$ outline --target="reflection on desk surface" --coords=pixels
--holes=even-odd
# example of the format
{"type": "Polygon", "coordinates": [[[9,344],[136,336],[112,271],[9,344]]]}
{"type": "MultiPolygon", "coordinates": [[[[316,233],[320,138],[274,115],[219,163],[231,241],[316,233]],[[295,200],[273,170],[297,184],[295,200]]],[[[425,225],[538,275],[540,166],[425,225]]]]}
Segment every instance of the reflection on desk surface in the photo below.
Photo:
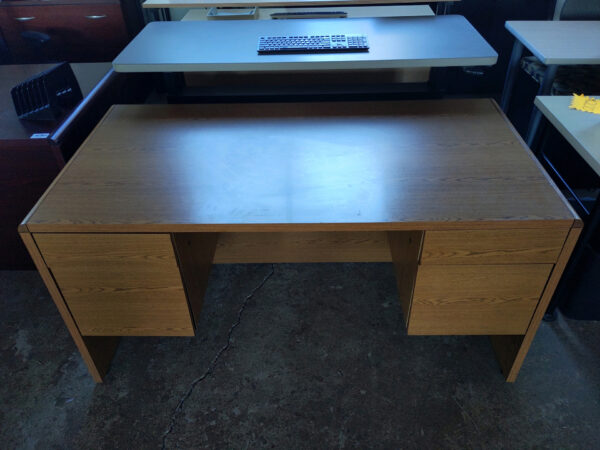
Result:
{"type": "Polygon", "coordinates": [[[563,221],[567,227],[575,217],[508,126],[491,99],[438,101],[185,105],[142,105],[113,107],[27,221],[30,231],[60,231],[107,231],[103,226],[124,226],[131,232],[163,231],[162,224],[168,224],[168,231],[211,231],[218,225],[222,231],[262,231],[267,223],[270,231],[328,231],[334,223],[336,231],[361,230],[452,228],[454,223],[501,227],[543,225],[544,221],[563,221]]]}

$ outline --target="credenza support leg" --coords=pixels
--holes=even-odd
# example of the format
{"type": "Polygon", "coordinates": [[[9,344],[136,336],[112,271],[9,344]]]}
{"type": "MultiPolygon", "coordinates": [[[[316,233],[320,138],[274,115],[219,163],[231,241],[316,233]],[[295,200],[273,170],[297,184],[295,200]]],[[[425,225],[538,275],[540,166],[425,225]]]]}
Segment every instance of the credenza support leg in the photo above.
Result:
{"type": "Polygon", "coordinates": [[[102,382],[104,377],[108,370],[111,361],[119,341],[119,337],[85,337],[81,335],[60,291],[37,246],[33,237],[29,232],[26,227],[22,226],[18,228],[20,235],[34,262],[59,312],[94,380],[99,383],[102,382]]]}
{"type": "Polygon", "coordinates": [[[525,335],[508,335],[490,336],[495,353],[507,382],[514,382],[517,376],[541,322],[550,301],[580,234],[582,223],[577,221],[571,229],[566,239],[557,261],[551,273],[545,288],[535,310],[531,321],[525,335]]]}

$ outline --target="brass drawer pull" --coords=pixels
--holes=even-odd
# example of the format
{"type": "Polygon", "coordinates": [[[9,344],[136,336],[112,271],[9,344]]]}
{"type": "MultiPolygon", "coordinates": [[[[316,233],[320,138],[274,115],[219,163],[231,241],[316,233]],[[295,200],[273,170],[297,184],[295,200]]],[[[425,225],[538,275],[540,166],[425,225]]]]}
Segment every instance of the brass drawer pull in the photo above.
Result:
{"type": "Polygon", "coordinates": [[[21,22],[23,22],[33,20],[37,17],[32,16],[30,17],[18,17],[14,19],[21,22]]]}
{"type": "Polygon", "coordinates": [[[86,15],[85,18],[92,20],[97,20],[102,19],[107,17],[106,14],[102,14],[104,15],[86,15]]]}

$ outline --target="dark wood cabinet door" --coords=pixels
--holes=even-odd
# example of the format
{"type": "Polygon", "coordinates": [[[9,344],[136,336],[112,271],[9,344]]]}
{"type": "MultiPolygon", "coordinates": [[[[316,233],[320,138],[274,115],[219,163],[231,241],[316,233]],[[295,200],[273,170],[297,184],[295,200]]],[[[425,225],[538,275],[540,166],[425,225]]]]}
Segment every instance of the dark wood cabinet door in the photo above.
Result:
{"type": "Polygon", "coordinates": [[[9,49],[15,62],[63,61],[77,62],[94,61],[111,61],[127,43],[129,39],[120,4],[115,2],[105,4],[83,4],[32,6],[7,6],[0,8],[0,26],[9,49]],[[21,36],[24,31],[37,31],[49,35],[51,40],[40,49],[36,49],[21,36]]]}

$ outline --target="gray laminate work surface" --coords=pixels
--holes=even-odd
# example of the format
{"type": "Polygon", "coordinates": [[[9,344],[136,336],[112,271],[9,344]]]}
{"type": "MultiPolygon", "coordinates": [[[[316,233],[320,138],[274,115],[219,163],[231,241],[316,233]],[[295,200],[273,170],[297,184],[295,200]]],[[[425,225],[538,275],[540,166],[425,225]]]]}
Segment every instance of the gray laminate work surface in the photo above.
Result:
{"type": "Polygon", "coordinates": [[[544,64],[559,64],[563,65],[586,64],[600,64],[600,21],[507,21],[505,26],[516,38],[544,64]]]}
{"type": "MultiPolygon", "coordinates": [[[[569,109],[572,97],[570,96],[538,96],[535,100],[535,104],[542,113],[550,122],[565,138],[596,173],[600,176],[600,115],[569,109]]],[[[593,98],[600,98],[598,95],[593,98]]]]}
{"type": "Polygon", "coordinates": [[[493,49],[464,17],[455,15],[448,16],[339,19],[316,19],[256,21],[154,22],[147,25],[113,61],[114,69],[118,72],[252,71],[356,69],[388,69],[410,67],[432,67],[493,65],[497,60],[497,54],[493,49]],[[370,48],[369,52],[343,53],[258,55],[257,50],[258,37],[263,36],[279,36],[318,35],[323,34],[366,34],[370,48]]]}

